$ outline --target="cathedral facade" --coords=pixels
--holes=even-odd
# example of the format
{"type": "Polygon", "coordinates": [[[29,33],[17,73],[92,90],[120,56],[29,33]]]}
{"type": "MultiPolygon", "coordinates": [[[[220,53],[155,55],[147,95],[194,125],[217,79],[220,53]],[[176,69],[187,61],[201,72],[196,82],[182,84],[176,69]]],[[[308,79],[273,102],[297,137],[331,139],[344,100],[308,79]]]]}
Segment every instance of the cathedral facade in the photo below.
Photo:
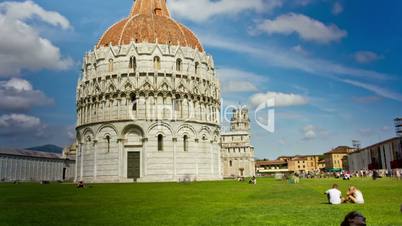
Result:
{"type": "Polygon", "coordinates": [[[148,182],[194,180],[222,180],[222,167],[220,141],[220,84],[216,74],[213,58],[207,55],[197,37],[187,28],[171,18],[165,0],[136,0],[129,16],[108,28],[94,48],[84,56],[82,74],[77,86],[77,128],[76,179],[88,182],[148,182]]]}
{"type": "Polygon", "coordinates": [[[255,176],[255,163],[254,159],[255,155],[254,152],[254,148],[251,144],[250,121],[248,113],[248,109],[240,106],[239,108],[234,110],[233,113],[230,124],[230,131],[221,134],[221,146],[223,175],[225,178],[242,177],[250,177],[255,176]]]}

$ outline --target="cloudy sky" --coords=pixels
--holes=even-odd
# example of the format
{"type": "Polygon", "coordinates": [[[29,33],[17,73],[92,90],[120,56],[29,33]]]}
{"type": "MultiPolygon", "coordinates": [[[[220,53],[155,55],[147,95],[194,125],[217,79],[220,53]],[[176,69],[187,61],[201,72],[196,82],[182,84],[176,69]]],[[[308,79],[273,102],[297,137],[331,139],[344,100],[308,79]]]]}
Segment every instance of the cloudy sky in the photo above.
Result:
{"type": "MultiPolygon", "coordinates": [[[[209,54],[213,55],[222,84],[224,106],[240,103],[248,105],[251,110],[253,142],[257,157],[275,158],[279,155],[292,154],[314,154],[324,152],[338,145],[351,145],[353,139],[360,140],[364,146],[394,136],[393,119],[402,115],[402,54],[402,2],[397,0],[381,2],[369,0],[167,0],[174,18],[191,28],[198,36],[209,54]],[[254,109],[271,99],[275,99],[275,133],[270,133],[256,123],[255,118],[263,124],[265,115],[254,115],[254,109]]],[[[33,1],[0,1],[0,147],[23,147],[51,143],[63,146],[71,142],[74,135],[75,113],[75,87],[80,71],[80,63],[84,53],[93,48],[103,31],[110,25],[129,14],[132,0],[101,1],[95,0],[74,0],[66,1],[37,0],[33,1]]]]}

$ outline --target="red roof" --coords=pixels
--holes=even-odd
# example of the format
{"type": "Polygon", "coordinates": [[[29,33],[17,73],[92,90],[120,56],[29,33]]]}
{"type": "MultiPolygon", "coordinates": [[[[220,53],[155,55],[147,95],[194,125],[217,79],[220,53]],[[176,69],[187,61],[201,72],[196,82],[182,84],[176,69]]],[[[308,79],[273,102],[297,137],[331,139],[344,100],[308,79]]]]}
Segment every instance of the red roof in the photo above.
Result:
{"type": "Polygon", "coordinates": [[[115,46],[129,44],[132,42],[141,43],[153,43],[177,45],[193,48],[203,52],[203,48],[197,37],[188,28],[172,19],[166,4],[166,0],[136,0],[131,11],[130,15],[126,18],[116,23],[108,29],[106,31],[102,36],[97,44],[97,48],[111,45],[115,46]]]}

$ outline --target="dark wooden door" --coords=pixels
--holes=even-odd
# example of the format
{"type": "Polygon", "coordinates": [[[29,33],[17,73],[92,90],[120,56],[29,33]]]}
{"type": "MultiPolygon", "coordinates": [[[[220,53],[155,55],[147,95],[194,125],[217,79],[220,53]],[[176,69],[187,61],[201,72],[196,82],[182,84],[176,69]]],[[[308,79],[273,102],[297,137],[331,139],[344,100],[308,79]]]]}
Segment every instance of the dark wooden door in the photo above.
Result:
{"type": "Polygon", "coordinates": [[[128,152],[127,163],[127,176],[129,179],[133,179],[136,181],[139,177],[140,179],[140,152],[128,152]]]}

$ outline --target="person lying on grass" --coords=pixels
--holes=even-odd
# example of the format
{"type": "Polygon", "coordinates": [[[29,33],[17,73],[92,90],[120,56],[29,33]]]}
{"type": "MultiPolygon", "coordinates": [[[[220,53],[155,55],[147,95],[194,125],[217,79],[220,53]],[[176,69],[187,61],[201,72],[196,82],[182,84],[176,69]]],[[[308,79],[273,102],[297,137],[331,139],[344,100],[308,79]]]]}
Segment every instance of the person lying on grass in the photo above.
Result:
{"type": "Polygon", "coordinates": [[[339,191],[337,183],[332,186],[332,189],[327,190],[325,193],[327,196],[329,204],[336,205],[337,205],[342,203],[342,196],[341,191],[339,191]]]}
{"type": "Polygon", "coordinates": [[[343,202],[346,203],[348,202],[358,204],[364,204],[364,200],[362,192],[355,187],[353,186],[351,186],[348,191],[347,194],[346,198],[344,198],[343,202]]]}

